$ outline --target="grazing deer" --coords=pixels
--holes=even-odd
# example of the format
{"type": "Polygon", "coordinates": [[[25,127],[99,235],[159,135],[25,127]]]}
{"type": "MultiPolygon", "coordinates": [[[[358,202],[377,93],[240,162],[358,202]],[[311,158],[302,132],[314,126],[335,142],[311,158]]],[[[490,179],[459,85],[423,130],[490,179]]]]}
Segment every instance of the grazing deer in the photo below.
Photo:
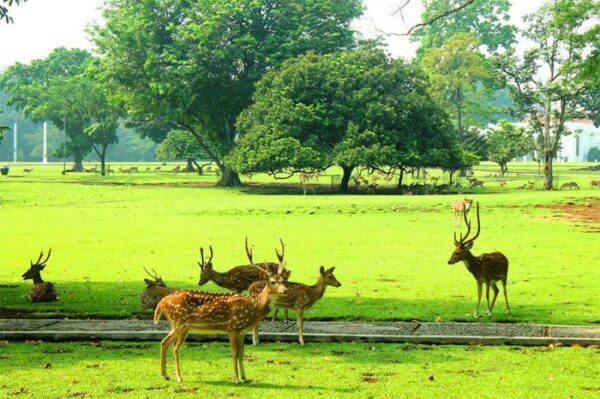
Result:
{"type": "Polygon", "coordinates": [[[35,169],[31,168],[24,168],[23,171],[25,173],[30,173],[35,169]]]}
{"type": "Polygon", "coordinates": [[[178,290],[176,289],[167,287],[161,277],[153,270],[153,274],[149,272],[145,267],[144,269],[146,272],[153,280],[148,279],[144,279],[145,284],[146,282],[146,287],[140,295],[140,299],[142,304],[142,309],[150,309],[154,310],[162,298],[178,290]]]}
{"type": "Polygon", "coordinates": [[[255,296],[247,296],[239,294],[218,294],[187,290],[181,290],[162,299],[155,310],[154,321],[157,324],[164,313],[171,326],[171,330],[161,343],[161,374],[165,379],[169,379],[166,370],[166,350],[173,344],[173,350],[177,382],[182,382],[179,364],[178,352],[190,331],[203,332],[226,332],[229,336],[230,346],[233,362],[233,382],[238,384],[240,380],[247,382],[243,363],[244,345],[245,334],[253,329],[268,313],[277,296],[285,292],[282,274],[283,270],[279,269],[276,274],[253,263],[251,251],[246,247],[250,264],[260,272],[265,282],[264,288],[255,296]]]}
{"type": "Polygon", "coordinates": [[[160,172],[161,171],[161,167],[159,166],[154,168],[154,172],[160,172]]]}
{"type": "Polygon", "coordinates": [[[562,190],[566,188],[574,188],[578,190],[579,190],[579,187],[577,183],[575,182],[566,182],[568,183],[564,183],[561,187],[560,190],[562,190]]]}
{"type": "Polygon", "coordinates": [[[529,181],[527,182],[528,188],[528,189],[532,189],[531,190],[535,189],[535,181],[529,181]]]}
{"type": "MultiPolygon", "coordinates": [[[[252,265],[244,265],[235,267],[226,272],[222,273],[214,270],[212,262],[213,254],[212,247],[209,247],[210,251],[210,258],[206,261],[204,257],[203,249],[200,248],[201,260],[198,264],[201,270],[200,279],[198,283],[201,286],[211,281],[223,288],[239,293],[248,290],[251,284],[263,278],[261,270],[264,269],[268,270],[273,274],[277,272],[279,268],[279,263],[266,262],[255,264],[260,267],[257,268],[252,265]]],[[[285,251],[284,242],[280,239],[282,249],[282,253],[276,252],[280,262],[283,262],[285,251]]],[[[291,274],[289,270],[284,270],[284,278],[288,278],[291,274]]],[[[249,252],[247,238],[245,242],[247,254],[249,252]]]]}
{"type": "MultiPolygon", "coordinates": [[[[322,298],[328,285],[340,288],[341,284],[336,278],[333,273],[336,267],[332,267],[326,270],[321,265],[319,278],[315,284],[311,286],[305,284],[285,281],[284,284],[286,288],[285,292],[277,297],[274,304],[275,309],[281,308],[286,310],[285,318],[287,321],[287,310],[292,308],[295,312],[300,344],[304,345],[303,331],[304,321],[303,316],[305,311],[311,308],[318,300],[322,298]]],[[[257,281],[250,287],[249,291],[250,295],[257,295],[264,289],[265,281],[257,281]]],[[[255,345],[259,343],[258,330],[258,323],[253,329],[253,342],[255,345]]]]}
{"type": "Polygon", "coordinates": [[[506,186],[506,181],[503,181],[499,183],[499,186],[503,188],[506,186]]]}
{"type": "Polygon", "coordinates": [[[591,182],[591,186],[592,188],[597,187],[595,188],[600,188],[600,180],[592,180],[591,182]]]}
{"type": "Polygon", "coordinates": [[[440,178],[440,177],[431,176],[430,178],[431,182],[435,185],[437,184],[440,178]]]}
{"type": "Polygon", "coordinates": [[[493,308],[499,291],[497,284],[499,280],[502,284],[508,313],[510,314],[510,307],[508,302],[506,285],[507,287],[508,259],[502,253],[497,252],[475,256],[470,252],[474,242],[480,234],[480,226],[479,203],[477,203],[477,232],[472,238],[468,238],[471,231],[471,224],[464,213],[464,218],[467,229],[466,235],[463,238],[462,233],[458,241],[454,232],[454,239],[456,247],[451,257],[448,261],[448,264],[454,264],[462,260],[467,269],[474,277],[477,283],[478,297],[477,307],[474,316],[479,317],[480,305],[482,293],[482,285],[486,284],[487,315],[491,317],[493,308]],[[490,287],[493,287],[494,295],[490,305],[489,292],[490,287]]]}
{"type": "Polygon", "coordinates": [[[146,173],[151,171],[151,168],[150,167],[146,167],[145,172],[146,173]]]}
{"type": "Polygon", "coordinates": [[[480,180],[474,179],[476,180],[470,181],[470,187],[474,189],[479,186],[479,187],[483,188],[483,186],[484,182],[480,180]]]}
{"type": "Polygon", "coordinates": [[[177,174],[179,171],[180,173],[181,168],[182,167],[178,165],[174,167],[171,171],[172,173],[177,174]]]}
{"type": "Polygon", "coordinates": [[[454,227],[459,229],[462,218],[468,213],[473,203],[473,199],[464,198],[464,200],[458,200],[454,201],[452,205],[454,217],[454,227]]]}
{"type": "Polygon", "coordinates": [[[129,168],[131,172],[134,172],[139,173],[139,170],[137,166],[132,166],[129,168]]]}
{"type": "Polygon", "coordinates": [[[131,175],[132,171],[132,169],[130,168],[122,169],[124,168],[119,167],[119,170],[121,173],[131,175]]]}
{"type": "Polygon", "coordinates": [[[42,250],[38,259],[35,263],[30,262],[30,268],[22,276],[23,280],[33,279],[33,285],[28,295],[30,302],[48,302],[57,300],[58,298],[57,292],[53,283],[51,282],[44,282],[41,277],[40,273],[45,268],[51,254],[51,249],[49,249],[46,259],[42,261],[43,255],[44,255],[42,250]]]}

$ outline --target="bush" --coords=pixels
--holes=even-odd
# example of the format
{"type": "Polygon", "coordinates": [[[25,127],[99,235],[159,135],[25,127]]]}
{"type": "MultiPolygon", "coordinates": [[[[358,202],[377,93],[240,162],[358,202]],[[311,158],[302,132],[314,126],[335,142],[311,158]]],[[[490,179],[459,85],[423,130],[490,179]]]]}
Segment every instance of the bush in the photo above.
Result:
{"type": "Polygon", "coordinates": [[[589,151],[587,157],[587,161],[590,162],[599,162],[600,160],[600,148],[598,147],[592,147],[589,151]]]}

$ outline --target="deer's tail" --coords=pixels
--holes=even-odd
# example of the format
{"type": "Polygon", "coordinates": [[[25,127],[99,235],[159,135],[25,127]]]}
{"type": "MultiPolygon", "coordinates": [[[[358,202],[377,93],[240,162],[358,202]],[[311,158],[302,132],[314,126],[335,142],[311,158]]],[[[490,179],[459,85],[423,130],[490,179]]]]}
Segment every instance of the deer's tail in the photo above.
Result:
{"type": "Polygon", "coordinates": [[[164,304],[163,306],[163,301],[162,300],[157,306],[154,313],[154,322],[156,325],[160,321],[163,311],[164,304]]]}

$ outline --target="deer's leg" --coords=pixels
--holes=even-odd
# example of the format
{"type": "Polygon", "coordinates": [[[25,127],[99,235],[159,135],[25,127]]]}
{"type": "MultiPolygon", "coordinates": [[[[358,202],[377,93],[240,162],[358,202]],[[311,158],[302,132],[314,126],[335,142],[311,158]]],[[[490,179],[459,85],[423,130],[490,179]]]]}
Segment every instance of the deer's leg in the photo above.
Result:
{"type": "Polygon", "coordinates": [[[496,281],[492,285],[492,289],[494,293],[493,298],[491,305],[490,311],[493,311],[493,308],[495,304],[499,291],[496,281]]]}
{"type": "Polygon", "coordinates": [[[166,372],[166,351],[169,347],[175,338],[176,331],[173,328],[169,333],[161,342],[161,354],[160,352],[161,360],[161,375],[167,380],[169,380],[169,377],[166,372]]]}
{"type": "Polygon", "coordinates": [[[252,337],[253,345],[258,345],[259,343],[258,326],[258,322],[254,327],[252,331],[252,337]]]}
{"type": "Polygon", "coordinates": [[[243,382],[247,381],[243,364],[244,350],[244,343],[245,335],[241,334],[239,337],[238,344],[238,361],[239,367],[240,377],[243,382]]]}
{"type": "Polygon", "coordinates": [[[231,331],[229,333],[230,347],[232,356],[233,364],[233,383],[239,383],[238,374],[238,368],[239,346],[239,332],[231,331]]]}
{"type": "Polygon", "coordinates": [[[272,321],[276,321],[276,317],[278,313],[278,310],[277,307],[274,311],[274,313],[272,317],[272,321]]]}
{"type": "Polygon", "coordinates": [[[510,315],[511,311],[507,296],[507,287],[506,289],[507,283],[507,279],[505,278],[501,280],[503,287],[503,291],[507,308],[507,311],[510,315]]]}
{"type": "Polygon", "coordinates": [[[490,306],[489,294],[490,288],[490,283],[488,280],[486,283],[486,295],[487,313],[488,317],[490,317],[492,316],[492,312],[490,306]]]}
{"type": "Polygon", "coordinates": [[[477,284],[478,298],[476,310],[474,314],[475,317],[479,317],[480,315],[480,305],[482,294],[482,282],[478,281],[477,280],[477,284]]]}
{"type": "Polygon", "coordinates": [[[303,310],[301,309],[296,309],[297,327],[298,328],[299,340],[301,346],[304,346],[303,329],[304,322],[303,317],[303,310]]]}
{"type": "Polygon", "coordinates": [[[174,345],[173,352],[175,364],[176,372],[176,378],[178,383],[182,383],[182,379],[180,371],[179,358],[178,354],[180,348],[184,342],[188,333],[187,329],[179,332],[176,336],[174,340],[174,345]]]}
{"type": "Polygon", "coordinates": [[[289,313],[288,309],[284,309],[284,321],[287,322],[289,321],[289,313]]]}

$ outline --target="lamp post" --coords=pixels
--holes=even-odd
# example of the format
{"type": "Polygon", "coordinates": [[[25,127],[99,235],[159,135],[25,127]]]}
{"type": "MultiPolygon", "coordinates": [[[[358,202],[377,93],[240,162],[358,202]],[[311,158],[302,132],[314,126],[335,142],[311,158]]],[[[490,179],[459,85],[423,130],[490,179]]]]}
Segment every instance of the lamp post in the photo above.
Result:
{"type": "Polygon", "coordinates": [[[63,116],[63,169],[62,174],[65,175],[66,173],[66,117],[63,116]]]}

